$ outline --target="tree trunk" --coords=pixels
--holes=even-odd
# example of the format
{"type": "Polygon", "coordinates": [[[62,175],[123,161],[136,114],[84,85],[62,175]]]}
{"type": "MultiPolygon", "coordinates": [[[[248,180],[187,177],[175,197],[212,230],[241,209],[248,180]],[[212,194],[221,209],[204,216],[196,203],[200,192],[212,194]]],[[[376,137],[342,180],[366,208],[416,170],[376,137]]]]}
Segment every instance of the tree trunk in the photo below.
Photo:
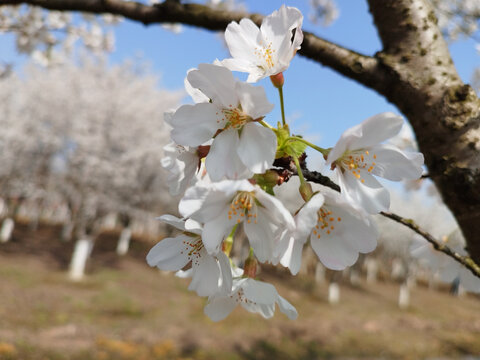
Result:
{"type": "Polygon", "coordinates": [[[400,0],[388,2],[381,0],[369,0],[370,10],[374,18],[384,49],[378,56],[384,69],[389,75],[389,81],[379,87],[380,92],[406,115],[414,129],[420,149],[424,155],[430,177],[435,183],[441,194],[444,201],[453,213],[466,239],[468,252],[476,262],[480,264],[480,101],[472,88],[462,82],[454,66],[445,41],[437,25],[437,19],[428,0],[400,0]]]}
{"type": "Polygon", "coordinates": [[[122,256],[127,254],[132,234],[132,230],[128,227],[123,229],[120,235],[117,245],[116,251],[118,255],[122,256]]]}
{"type": "Polygon", "coordinates": [[[5,243],[9,241],[10,241],[11,237],[12,236],[15,224],[14,220],[11,218],[6,218],[3,222],[0,231],[0,243],[5,243]]]}
{"type": "Polygon", "coordinates": [[[86,235],[81,237],[76,241],[70,265],[69,274],[69,278],[74,281],[79,281],[83,279],[85,273],[86,263],[90,255],[93,248],[94,242],[93,238],[86,235]]]}

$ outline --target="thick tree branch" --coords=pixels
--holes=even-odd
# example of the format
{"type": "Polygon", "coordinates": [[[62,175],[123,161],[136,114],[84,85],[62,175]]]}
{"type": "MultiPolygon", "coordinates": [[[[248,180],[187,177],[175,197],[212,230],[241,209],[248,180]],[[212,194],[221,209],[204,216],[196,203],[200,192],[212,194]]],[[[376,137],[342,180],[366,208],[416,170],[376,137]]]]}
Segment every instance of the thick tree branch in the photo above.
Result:
{"type": "MultiPolygon", "coordinates": [[[[98,14],[107,13],[120,16],[148,25],[158,23],[180,23],[194,26],[214,31],[223,31],[230,22],[235,21],[239,22],[243,18],[248,17],[260,26],[263,17],[258,14],[251,14],[213,9],[207,6],[192,3],[184,4],[173,1],[165,1],[159,4],[148,5],[132,1],[114,0],[0,0],[0,6],[26,4],[41,7],[45,9],[61,11],[77,11],[98,14]]],[[[379,65],[377,58],[363,55],[318,37],[308,32],[304,32],[304,40],[299,54],[325,65],[352,79],[372,88],[376,88],[380,85],[385,83],[384,79],[387,74],[379,65]]]]}
{"type": "Polygon", "coordinates": [[[449,53],[448,47],[437,24],[437,19],[429,0],[398,0],[394,1],[368,0],[369,6],[384,49],[378,56],[383,65],[390,72],[392,81],[381,93],[406,115],[413,127],[421,150],[424,155],[430,178],[434,181],[446,204],[454,215],[467,242],[467,248],[470,255],[476,262],[480,264],[480,100],[470,86],[463,83],[457,72],[449,53]]]}

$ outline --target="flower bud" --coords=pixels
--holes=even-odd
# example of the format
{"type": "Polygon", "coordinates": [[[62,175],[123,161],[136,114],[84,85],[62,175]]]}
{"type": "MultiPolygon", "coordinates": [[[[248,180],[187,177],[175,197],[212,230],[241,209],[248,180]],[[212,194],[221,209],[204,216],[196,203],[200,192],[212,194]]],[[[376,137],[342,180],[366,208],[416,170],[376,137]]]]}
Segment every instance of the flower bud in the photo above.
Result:
{"type": "Polygon", "coordinates": [[[270,76],[272,83],[276,88],[282,88],[284,84],[284,77],[282,72],[279,73],[275,75],[270,76]]]}
{"type": "Polygon", "coordinates": [[[245,261],[244,268],[244,272],[243,277],[255,278],[257,270],[257,265],[258,263],[256,258],[251,254],[245,261]]]}
{"type": "Polygon", "coordinates": [[[310,183],[306,182],[305,182],[301,184],[299,188],[299,191],[304,201],[308,201],[313,195],[313,190],[310,183]]]}

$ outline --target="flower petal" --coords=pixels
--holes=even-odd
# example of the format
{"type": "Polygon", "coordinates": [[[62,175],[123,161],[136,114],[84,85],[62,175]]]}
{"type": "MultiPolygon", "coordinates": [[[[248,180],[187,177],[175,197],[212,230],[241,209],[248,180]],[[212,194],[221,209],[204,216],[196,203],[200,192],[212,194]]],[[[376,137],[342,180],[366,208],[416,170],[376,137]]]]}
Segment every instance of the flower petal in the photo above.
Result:
{"type": "Polygon", "coordinates": [[[329,165],[342,156],[346,150],[355,150],[367,148],[374,146],[396,135],[400,130],[403,124],[403,118],[395,114],[388,112],[384,113],[381,113],[367,119],[361,123],[346,130],[329,153],[326,164],[329,165]]]}
{"type": "Polygon", "coordinates": [[[217,135],[212,144],[206,159],[205,165],[208,173],[212,181],[220,181],[225,177],[228,179],[245,179],[251,177],[253,174],[241,160],[237,152],[239,145],[238,131],[234,129],[230,129],[224,131],[217,135]]]}
{"type": "MultiPolygon", "coordinates": [[[[190,217],[192,214],[200,212],[207,197],[207,196],[211,191],[211,187],[199,184],[187,189],[183,197],[179,203],[179,210],[180,214],[184,217],[190,217]]],[[[201,219],[195,219],[201,222],[205,222],[201,219]]],[[[219,212],[223,207],[223,206],[218,209],[219,212]]]]}
{"type": "Polygon", "coordinates": [[[208,255],[204,248],[203,251],[200,251],[200,256],[198,259],[192,260],[192,265],[193,273],[192,280],[190,284],[188,289],[196,291],[199,296],[209,296],[217,293],[218,289],[218,280],[220,275],[220,271],[217,262],[213,256],[208,255]]]}
{"type": "Polygon", "coordinates": [[[249,278],[248,280],[243,283],[242,287],[245,298],[253,302],[260,304],[274,304],[278,295],[277,291],[273,285],[268,283],[263,282],[254,280],[249,278]]]}
{"type": "Polygon", "coordinates": [[[191,146],[198,146],[212,138],[219,127],[217,121],[216,107],[210,103],[201,103],[193,105],[184,105],[179,108],[172,117],[171,122],[173,128],[171,132],[171,137],[177,144],[191,146]]]}
{"type": "Polygon", "coordinates": [[[285,207],[281,201],[258,188],[255,195],[261,206],[266,210],[262,212],[272,223],[279,227],[286,228],[290,230],[295,229],[295,222],[291,214],[285,207]]]}
{"type": "Polygon", "coordinates": [[[405,153],[394,147],[386,145],[379,145],[371,149],[371,152],[376,154],[376,164],[373,170],[373,174],[392,181],[413,180],[420,178],[423,171],[422,167],[425,159],[421,153],[415,152],[405,153]]]}
{"type": "Polygon", "coordinates": [[[303,20],[303,15],[296,7],[287,7],[283,4],[279,10],[274,11],[273,13],[265,17],[260,28],[260,30],[269,41],[272,41],[273,49],[278,49],[279,45],[285,38],[291,41],[293,29],[301,27],[303,20]]]}
{"type": "Polygon", "coordinates": [[[230,208],[227,204],[218,216],[211,220],[205,223],[202,235],[202,238],[205,248],[209,254],[217,254],[220,250],[220,246],[225,236],[229,234],[236,222],[236,218],[228,219],[228,212],[230,208]]]}
{"type": "Polygon", "coordinates": [[[298,313],[294,306],[292,305],[285,299],[282,296],[278,295],[277,301],[279,308],[280,311],[286,315],[289,319],[293,320],[297,319],[298,315],[298,313]]]}
{"type": "Polygon", "coordinates": [[[191,241],[191,238],[185,235],[180,235],[174,238],[165,238],[155,245],[149,252],[146,258],[147,262],[151,267],[155,266],[162,270],[169,271],[176,271],[181,269],[189,262],[187,254],[183,252],[184,248],[183,241],[191,241]]]}
{"type": "Polygon", "coordinates": [[[232,269],[230,264],[230,260],[226,254],[222,250],[216,255],[219,263],[221,274],[220,293],[227,295],[231,293],[232,289],[232,269]]]}
{"type": "Polygon", "coordinates": [[[342,270],[349,266],[353,265],[356,261],[358,257],[358,253],[355,248],[345,241],[338,241],[342,238],[332,236],[327,238],[323,237],[319,239],[316,237],[311,237],[311,246],[325,267],[335,270],[342,270]]]}
{"type": "Polygon", "coordinates": [[[251,61],[245,59],[235,58],[228,58],[230,59],[225,59],[220,62],[222,66],[227,68],[232,71],[236,71],[252,73],[252,72],[257,73],[256,80],[251,81],[247,80],[249,82],[255,82],[262,78],[263,70],[255,67],[251,61]]]}
{"type": "Polygon", "coordinates": [[[250,244],[256,256],[260,262],[270,261],[274,256],[275,245],[273,236],[274,230],[269,222],[263,220],[259,212],[258,220],[257,222],[253,221],[249,222],[244,220],[244,229],[250,244]]]}
{"type": "Polygon", "coordinates": [[[234,309],[237,305],[237,302],[233,298],[227,297],[214,297],[209,300],[208,304],[204,307],[204,312],[211,320],[216,322],[225,319],[234,309]]]}
{"type": "Polygon", "coordinates": [[[280,260],[280,263],[284,266],[289,268],[292,275],[296,275],[299,271],[301,266],[303,247],[306,241],[306,240],[294,238],[292,235],[289,240],[288,248],[287,249],[280,260]]]}
{"type": "Polygon", "coordinates": [[[360,149],[370,147],[378,144],[394,136],[399,133],[403,125],[404,121],[402,117],[390,112],[387,112],[378,114],[367,119],[358,125],[361,129],[362,136],[359,138],[353,138],[348,149],[360,149]]]}
{"type": "Polygon", "coordinates": [[[187,93],[191,96],[195,103],[205,103],[209,102],[210,99],[201,91],[197,88],[193,87],[188,80],[188,74],[192,71],[198,70],[194,68],[187,70],[187,77],[185,77],[184,82],[185,89],[187,93]]]}
{"type": "Polygon", "coordinates": [[[244,113],[250,116],[254,119],[257,119],[267,114],[274,108],[274,104],[269,102],[265,91],[263,87],[258,86],[254,86],[250,84],[241,82],[237,82],[236,87],[242,109],[244,113]]]}
{"type": "Polygon", "coordinates": [[[236,107],[238,104],[238,98],[235,89],[235,79],[231,71],[225,67],[216,65],[203,63],[198,66],[198,70],[193,70],[188,73],[187,79],[193,87],[198,89],[208,97],[215,104],[225,108],[232,106],[236,107]]]}
{"type": "Polygon", "coordinates": [[[155,218],[159,220],[176,228],[180,230],[185,231],[185,222],[184,220],[173,215],[166,214],[157,218],[155,218]]]}
{"type": "Polygon", "coordinates": [[[277,144],[277,139],[273,131],[254,123],[248,123],[243,128],[237,150],[238,155],[243,163],[254,173],[263,173],[272,166],[275,156],[277,144]]]}
{"type": "Polygon", "coordinates": [[[376,214],[382,211],[387,211],[390,204],[390,196],[388,190],[383,187],[371,174],[366,171],[360,171],[361,179],[365,180],[363,183],[347,170],[345,173],[338,172],[339,184],[344,195],[355,202],[367,212],[371,214],[376,214]]]}
{"type": "Polygon", "coordinates": [[[250,19],[244,18],[239,23],[233,22],[228,25],[225,32],[225,40],[229,49],[231,56],[236,59],[244,59],[253,62],[257,61],[254,51],[257,46],[257,41],[260,30],[250,19]]]}
{"type": "Polygon", "coordinates": [[[325,199],[321,193],[317,193],[300,209],[294,219],[296,226],[294,236],[300,239],[306,239],[311,232],[313,228],[317,223],[318,216],[318,212],[324,203],[325,199]]]}

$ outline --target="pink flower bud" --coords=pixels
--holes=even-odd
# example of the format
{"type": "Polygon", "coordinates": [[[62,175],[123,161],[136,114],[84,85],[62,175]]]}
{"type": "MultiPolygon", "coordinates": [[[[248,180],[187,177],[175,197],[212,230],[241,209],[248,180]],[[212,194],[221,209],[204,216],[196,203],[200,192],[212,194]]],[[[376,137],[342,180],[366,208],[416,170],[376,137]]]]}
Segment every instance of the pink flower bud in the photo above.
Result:
{"type": "Polygon", "coordinates": [[[272,83],[276,88],[282,88],[284,84],[284,77],[282,72],[279,73],[275,75],[270,76],[272,83]]]}
{"type": "Polygon", "coordinates": [[[257,259],[253,256],[249,256],[245,261],[244,268],[244,272],[243,276],[246,277],[251,278],[255,278],[257,270],[257,259]]]}

